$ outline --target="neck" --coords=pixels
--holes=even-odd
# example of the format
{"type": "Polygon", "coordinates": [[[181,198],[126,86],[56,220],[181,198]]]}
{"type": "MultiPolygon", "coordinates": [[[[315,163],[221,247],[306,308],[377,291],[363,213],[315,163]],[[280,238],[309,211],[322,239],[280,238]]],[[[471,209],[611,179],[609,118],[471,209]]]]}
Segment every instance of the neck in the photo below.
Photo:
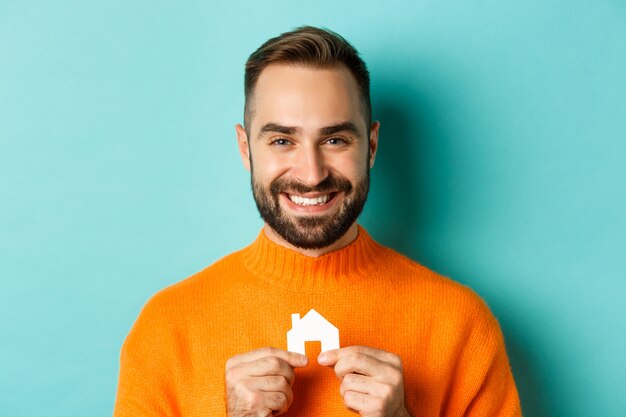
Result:
{"type": "Polygon", "coordinates": [[[309,257],[318,257],[330,252],[340,249],[348,245],[356,239],[358,235],[358,227],[355,221],[342,237],[329,246],[316,249],[305,249],[297,247],[291,244],[284,239],[269,226],[266,223],[264,227],[264,232],[268,239],[279,245],[292,250],[309,257]]]}

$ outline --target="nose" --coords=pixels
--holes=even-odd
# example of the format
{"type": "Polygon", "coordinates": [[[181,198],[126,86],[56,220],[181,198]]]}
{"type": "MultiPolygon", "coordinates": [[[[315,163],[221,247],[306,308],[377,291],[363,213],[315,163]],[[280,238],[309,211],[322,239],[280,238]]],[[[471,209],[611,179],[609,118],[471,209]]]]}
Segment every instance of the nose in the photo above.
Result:
{"type": "Polygon", "coordinates": [[[298,181],[305,185],[312,187],[317,185],[325,179],[326,179],[329,173],[327,169],[323,153],[317,146],[312,146],[310,147],[303,147],[299,149],[292,168],[294,175],[298,181]]]}

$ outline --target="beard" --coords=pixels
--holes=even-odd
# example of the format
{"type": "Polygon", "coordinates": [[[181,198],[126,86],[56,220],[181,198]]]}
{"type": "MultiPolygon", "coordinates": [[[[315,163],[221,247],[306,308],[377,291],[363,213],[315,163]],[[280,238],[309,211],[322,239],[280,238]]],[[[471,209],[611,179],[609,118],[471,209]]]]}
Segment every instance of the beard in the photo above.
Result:
{"type": "Polygon", "coordinates": [[[254,198],[261,217],[268,225],[286,241],[296,247],[304,249],[319,249],[327,247],[339,240],[349,229],[356,220],[362,211],[368,195],[370,178],[367,167],[363,179],[354,185],[346,178],[337,174],[330,175],[317,185],[313,187],[306,186],[298,182],[277,177],[267,188],[255,179],[253,168],[251,172],[251,179],[254,198]],[[326,215],[290,216],[284,211],[279,202],[279,194],[292,192],[300,194],[311,193],[344,193],[344,199],[336,213],[326,215]]]}

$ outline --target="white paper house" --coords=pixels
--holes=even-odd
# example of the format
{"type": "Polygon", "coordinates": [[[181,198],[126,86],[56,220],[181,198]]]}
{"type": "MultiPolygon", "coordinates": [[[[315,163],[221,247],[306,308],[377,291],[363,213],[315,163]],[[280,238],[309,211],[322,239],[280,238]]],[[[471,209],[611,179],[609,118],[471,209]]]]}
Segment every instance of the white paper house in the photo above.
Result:
{"type": "Polygon", "coordinates": [[[305,354],[305,342],[310,341],[321,341],[321,352],[339,348],[339,330],[322,316],[312,308],[301,320],[299,313],[292,314],[292,328],[287,333],[287,343],[289,351],[305,354]]]}

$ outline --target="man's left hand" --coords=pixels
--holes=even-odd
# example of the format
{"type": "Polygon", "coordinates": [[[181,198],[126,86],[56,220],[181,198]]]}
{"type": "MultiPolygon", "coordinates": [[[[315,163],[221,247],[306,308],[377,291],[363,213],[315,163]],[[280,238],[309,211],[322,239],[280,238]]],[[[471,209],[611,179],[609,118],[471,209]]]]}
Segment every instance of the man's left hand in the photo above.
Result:
{"type": "Polygon", "coordinates": [[[405,407],[404,401],[403,372],[401,360],[396,354],[373,348],[362,346],[351,346],[345,348],[330,350],[319,354],[318,361],[321,365],[334,367],[335,373],[341,381],[340,392],[346,406],[351,410],[358,413],[363,417],[410,417],[405,407]]]}

